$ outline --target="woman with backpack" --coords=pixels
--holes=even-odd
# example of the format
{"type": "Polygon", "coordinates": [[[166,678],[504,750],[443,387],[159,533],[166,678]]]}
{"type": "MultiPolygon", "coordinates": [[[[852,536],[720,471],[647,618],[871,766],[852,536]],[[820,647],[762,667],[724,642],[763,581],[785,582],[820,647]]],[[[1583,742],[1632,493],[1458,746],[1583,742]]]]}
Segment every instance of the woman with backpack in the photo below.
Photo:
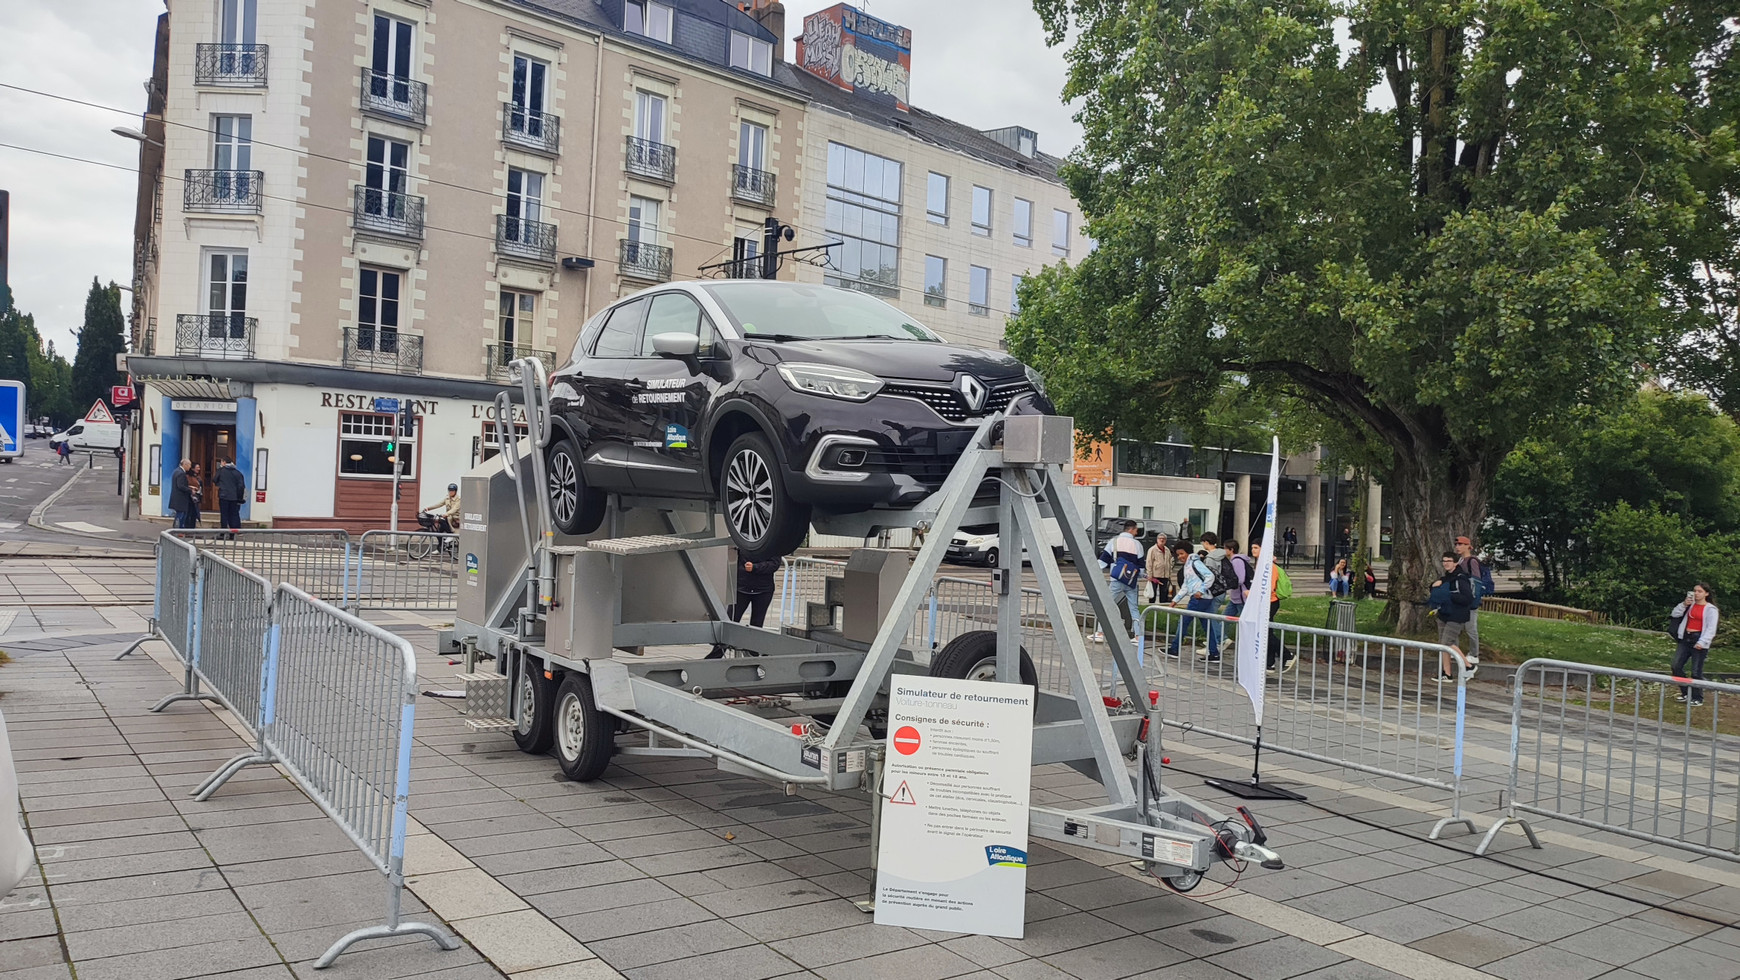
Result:
{"type": "MultiPolygon", "coordinates": [[[[1699,583],[1686,593],[1685,600],[1676,606],[1672,613],[1672,634],[1677,643],[1676,652],[1671,669],[1674,677],[1703,680],[1705,659],[1716,632],[1720,612],[1709,600],[1710,589],[1705,583],[1699,583]]],[[[1675,700],[1699,707],[1703,704],[1702,688],[1682,684],[1675,700]]]]}

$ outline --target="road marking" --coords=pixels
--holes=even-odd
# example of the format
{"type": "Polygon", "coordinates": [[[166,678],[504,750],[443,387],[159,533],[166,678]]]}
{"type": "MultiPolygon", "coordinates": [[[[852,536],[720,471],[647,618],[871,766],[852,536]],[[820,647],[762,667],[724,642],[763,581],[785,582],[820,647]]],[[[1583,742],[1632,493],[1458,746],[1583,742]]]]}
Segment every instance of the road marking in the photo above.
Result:
{"type": "Polygon", "coordinates": [[[18,529],[21,525],[17,522],[5,521],[0,521],[0,532],[12,531],[18,529]]]}
{"type": "Polygon", "coordinates": [[[57,522],[57,527],[84,533],[99,534],[115,533],[113,529],[84,522],[57,522]]]}

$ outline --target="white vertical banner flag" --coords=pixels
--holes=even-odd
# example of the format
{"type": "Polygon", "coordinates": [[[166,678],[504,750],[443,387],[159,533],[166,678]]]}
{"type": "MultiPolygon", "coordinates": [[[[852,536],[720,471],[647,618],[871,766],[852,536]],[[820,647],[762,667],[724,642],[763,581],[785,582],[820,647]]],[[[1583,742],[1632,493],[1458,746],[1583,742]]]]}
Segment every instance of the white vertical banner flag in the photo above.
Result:
{"type": "Polygon", "coordinates": [[[1267,652],[1274,571],[1275,521],[1280,469],[1279,439],[1274,437],[1260,556],[1253,574],[1252,585],[1247,591],[1245,605],[1240,615],[1236,647],[1236,661],[1239,684],[1247,691],[1252,702],[1257,726],[1261,726],[1264,715],[1267,652]]]}

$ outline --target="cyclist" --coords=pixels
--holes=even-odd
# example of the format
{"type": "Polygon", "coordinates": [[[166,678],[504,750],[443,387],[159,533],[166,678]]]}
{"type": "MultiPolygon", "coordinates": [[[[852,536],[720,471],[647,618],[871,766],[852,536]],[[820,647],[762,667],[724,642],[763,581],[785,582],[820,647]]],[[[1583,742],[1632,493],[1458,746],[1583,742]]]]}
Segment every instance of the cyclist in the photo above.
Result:
{"type": "Polygon", "coordinates": [[[450,483],[447,489],[447,495],[435,503],[425,507],[419,517],[419,522],[432,530],[448,534],[455,533],[459,522],[461,507],[457,483],[450,483]]]}

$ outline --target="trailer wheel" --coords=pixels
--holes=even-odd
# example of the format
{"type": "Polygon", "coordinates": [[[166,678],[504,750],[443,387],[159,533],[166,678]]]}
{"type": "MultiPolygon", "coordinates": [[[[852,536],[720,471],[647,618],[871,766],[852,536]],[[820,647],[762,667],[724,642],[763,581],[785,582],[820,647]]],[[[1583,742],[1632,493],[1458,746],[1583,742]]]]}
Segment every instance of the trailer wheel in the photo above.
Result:
{"type": "MultiPolygon", "coordinates": [[[[965,633],[948,642],[932,659],[929,670],[929,676],[988,681],[996,681],[996,659],[997,635],[995,631],[984,630],[965,633]]],[[[1020,651],[1019,674],[1022,683],[1038,687],[1037,673],[1029,654],[1022,647],[1020,651]]]]}
{"type": "Polygon", "coordinates": [[[614,747],[615,719],[597,708],[589,676],[578,672],[570,672],[564,678],[555,699],[554,722],[556,755],[564,776],[574,781],[587,782],[597,779],[607,768],[614,747]]]}
{"type": "Polygon", "coordinates": [[[1196,888],[1204,878],[1203,871],[1187,870],[1172,876],[1159,879],[1170,888],[1179,893],[1186,893],[1196,888]]]}
{"type": "Polygon", "coordinates": [[[518,679],[518,697],[526,707],[513,732],[514,740],[521,751],[534,755],[546,753],[552,744],[553,735],[551,717],[556,687],[555,682],[546,678],[537,664],[528,659],[518,679]]]}

